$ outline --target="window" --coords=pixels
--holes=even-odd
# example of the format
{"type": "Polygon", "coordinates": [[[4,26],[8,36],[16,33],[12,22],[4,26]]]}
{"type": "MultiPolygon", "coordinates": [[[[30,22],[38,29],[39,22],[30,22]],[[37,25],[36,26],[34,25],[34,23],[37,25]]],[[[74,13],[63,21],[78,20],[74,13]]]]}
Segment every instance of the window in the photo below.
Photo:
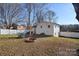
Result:
{"type": "Polygon", "coordinates": [[[30,33],[33,34],[33,31],[30,33]]]}
{"type": "Polygon", "coordinates": [[[42,26],[41,27],[42,29],[42,26]]]}
{"type": "Polygon", "coordinates": [[[50,25],[48,25],[48,28],[50,28],[50,25]]]}

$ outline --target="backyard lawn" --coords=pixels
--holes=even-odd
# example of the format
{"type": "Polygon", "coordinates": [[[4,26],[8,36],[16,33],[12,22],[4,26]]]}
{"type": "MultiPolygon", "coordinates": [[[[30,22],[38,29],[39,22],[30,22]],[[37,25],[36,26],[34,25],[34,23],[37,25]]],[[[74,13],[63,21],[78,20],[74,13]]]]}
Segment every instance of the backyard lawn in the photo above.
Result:
{"type": "Polygon", "coordinates": [[[18,38],[18,35],[14,34],[1,34],[0,37],[0,39],[7,39],[14,38],[18,38]]]}
{"type": "Polygon", "coordinates": [[[79,40],[77,39],[65,38],[61,37],[57,38],[53,37],[43,37],[41,38],[36,38],[38,39],[34,41],[36,42],[24,42],[24,39],[0,39],[0,55],[5,55],[3,56],[7,55],[7,56],[9,55],[16,56],[14,55],[18,56],[18,55],[22,56],[26,55],[24,56],[53,56],[60,55],[58,56],[64,55],[62,56],[67,55],[65,56],[70,55],[68,56],[72,55],[76,55],[76,51],[75,53],[76,49],[78,49],[79,47],[79,40]]]}

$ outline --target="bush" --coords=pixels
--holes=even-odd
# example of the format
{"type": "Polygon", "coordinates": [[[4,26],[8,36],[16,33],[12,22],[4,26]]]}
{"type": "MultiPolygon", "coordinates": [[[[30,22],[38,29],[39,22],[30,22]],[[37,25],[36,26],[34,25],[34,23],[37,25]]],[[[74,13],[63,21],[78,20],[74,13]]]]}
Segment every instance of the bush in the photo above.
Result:
{"type": "Polygon", "coordinates": [[[29,36],[29,32],[25,33],[18,33],[18,37],[23,38],[25,38],[29,36]]]}
{"type": "Polygon", "coordinates": [[[25,37],[25,33],[18,33],[18,37],[23,38],[25,37]]]}

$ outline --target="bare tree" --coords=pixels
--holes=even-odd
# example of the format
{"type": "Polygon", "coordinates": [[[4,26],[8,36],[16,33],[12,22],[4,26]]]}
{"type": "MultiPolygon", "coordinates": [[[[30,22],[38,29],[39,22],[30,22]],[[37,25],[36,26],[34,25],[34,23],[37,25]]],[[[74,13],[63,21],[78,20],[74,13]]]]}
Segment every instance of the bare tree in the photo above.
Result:
{"type": "Polygon", "coordinates": [[[0,6],[0,18],[3,19],[4,23],[6,26],[6,28],[10,29],[11,25],[12,27],[12,22],[13,18],[17,17],[21,11],[20,5],[19,4],[15,4],[5,3],[1,3],[0,6]]]}
{"type": "Polygon", "coordinates": [[[28,24],[26,25],[31,26],[31,24],[37,21],[38,22],[45,20],[43,18],[43,11],[46,4],[42,4],[38,3],[38,4],[31,3],[27,3],[26,5],[25,3],[25,9],[28,11],[26,11],[28,19],[28,24]]]}
{"type": "Polygon", "coordinates": [[[50,23],[53,19],[53,22],[55,22],[54,16],[55,17],[56,16],[55,12],[51,11],[53,10],[48,10],[46,13],[45,17],[47,17],[45,18],[49,20],[50,23]]]}
{"type": "Polygon", "coordinates": [[[41,3],[43,4],[37,3],[39,4],[30,3],[26,3],[25,5],[26,13],[28,14],[26,14],[28,18],[28,23],[27,21],[28,24],[26,25],[31,26],[32,23],[37,23],[42,22],[46,20],[48,19],[49,21],[54,20],[53,18],[55,15],[55,14],[52,10],[48,10],[48,9],[47,5],[49,4],[45,4],[41,3]],[[47,18],[47,19],[46,19],[46,18],[47,18]]]}
{"type": "Polygon", "coordinates": [[[36,6],[35,10],[36,8],[35,12],[36,10],[35,14],[36,18],[36,22],[40,22],[44,21],[44,18],[46,10],[46,5],[48,4],[36,4],[36,6]]]}

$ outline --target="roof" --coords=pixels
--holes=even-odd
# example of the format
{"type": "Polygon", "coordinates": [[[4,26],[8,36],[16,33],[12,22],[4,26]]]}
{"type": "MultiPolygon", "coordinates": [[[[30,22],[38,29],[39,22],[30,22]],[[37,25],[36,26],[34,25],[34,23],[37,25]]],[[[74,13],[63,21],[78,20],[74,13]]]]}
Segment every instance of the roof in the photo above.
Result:
{"type": "Polygon", "coordinates": [[[27,26],[23,23],[18,23],[17,26],[27,26]]]}
{"type": "Polygon", "coordinates": [[[45,22],[36,23],[33,25],[44,23],[49,23],[60,26],[59,24],[51,22],[43,21],[45,22]]]}

